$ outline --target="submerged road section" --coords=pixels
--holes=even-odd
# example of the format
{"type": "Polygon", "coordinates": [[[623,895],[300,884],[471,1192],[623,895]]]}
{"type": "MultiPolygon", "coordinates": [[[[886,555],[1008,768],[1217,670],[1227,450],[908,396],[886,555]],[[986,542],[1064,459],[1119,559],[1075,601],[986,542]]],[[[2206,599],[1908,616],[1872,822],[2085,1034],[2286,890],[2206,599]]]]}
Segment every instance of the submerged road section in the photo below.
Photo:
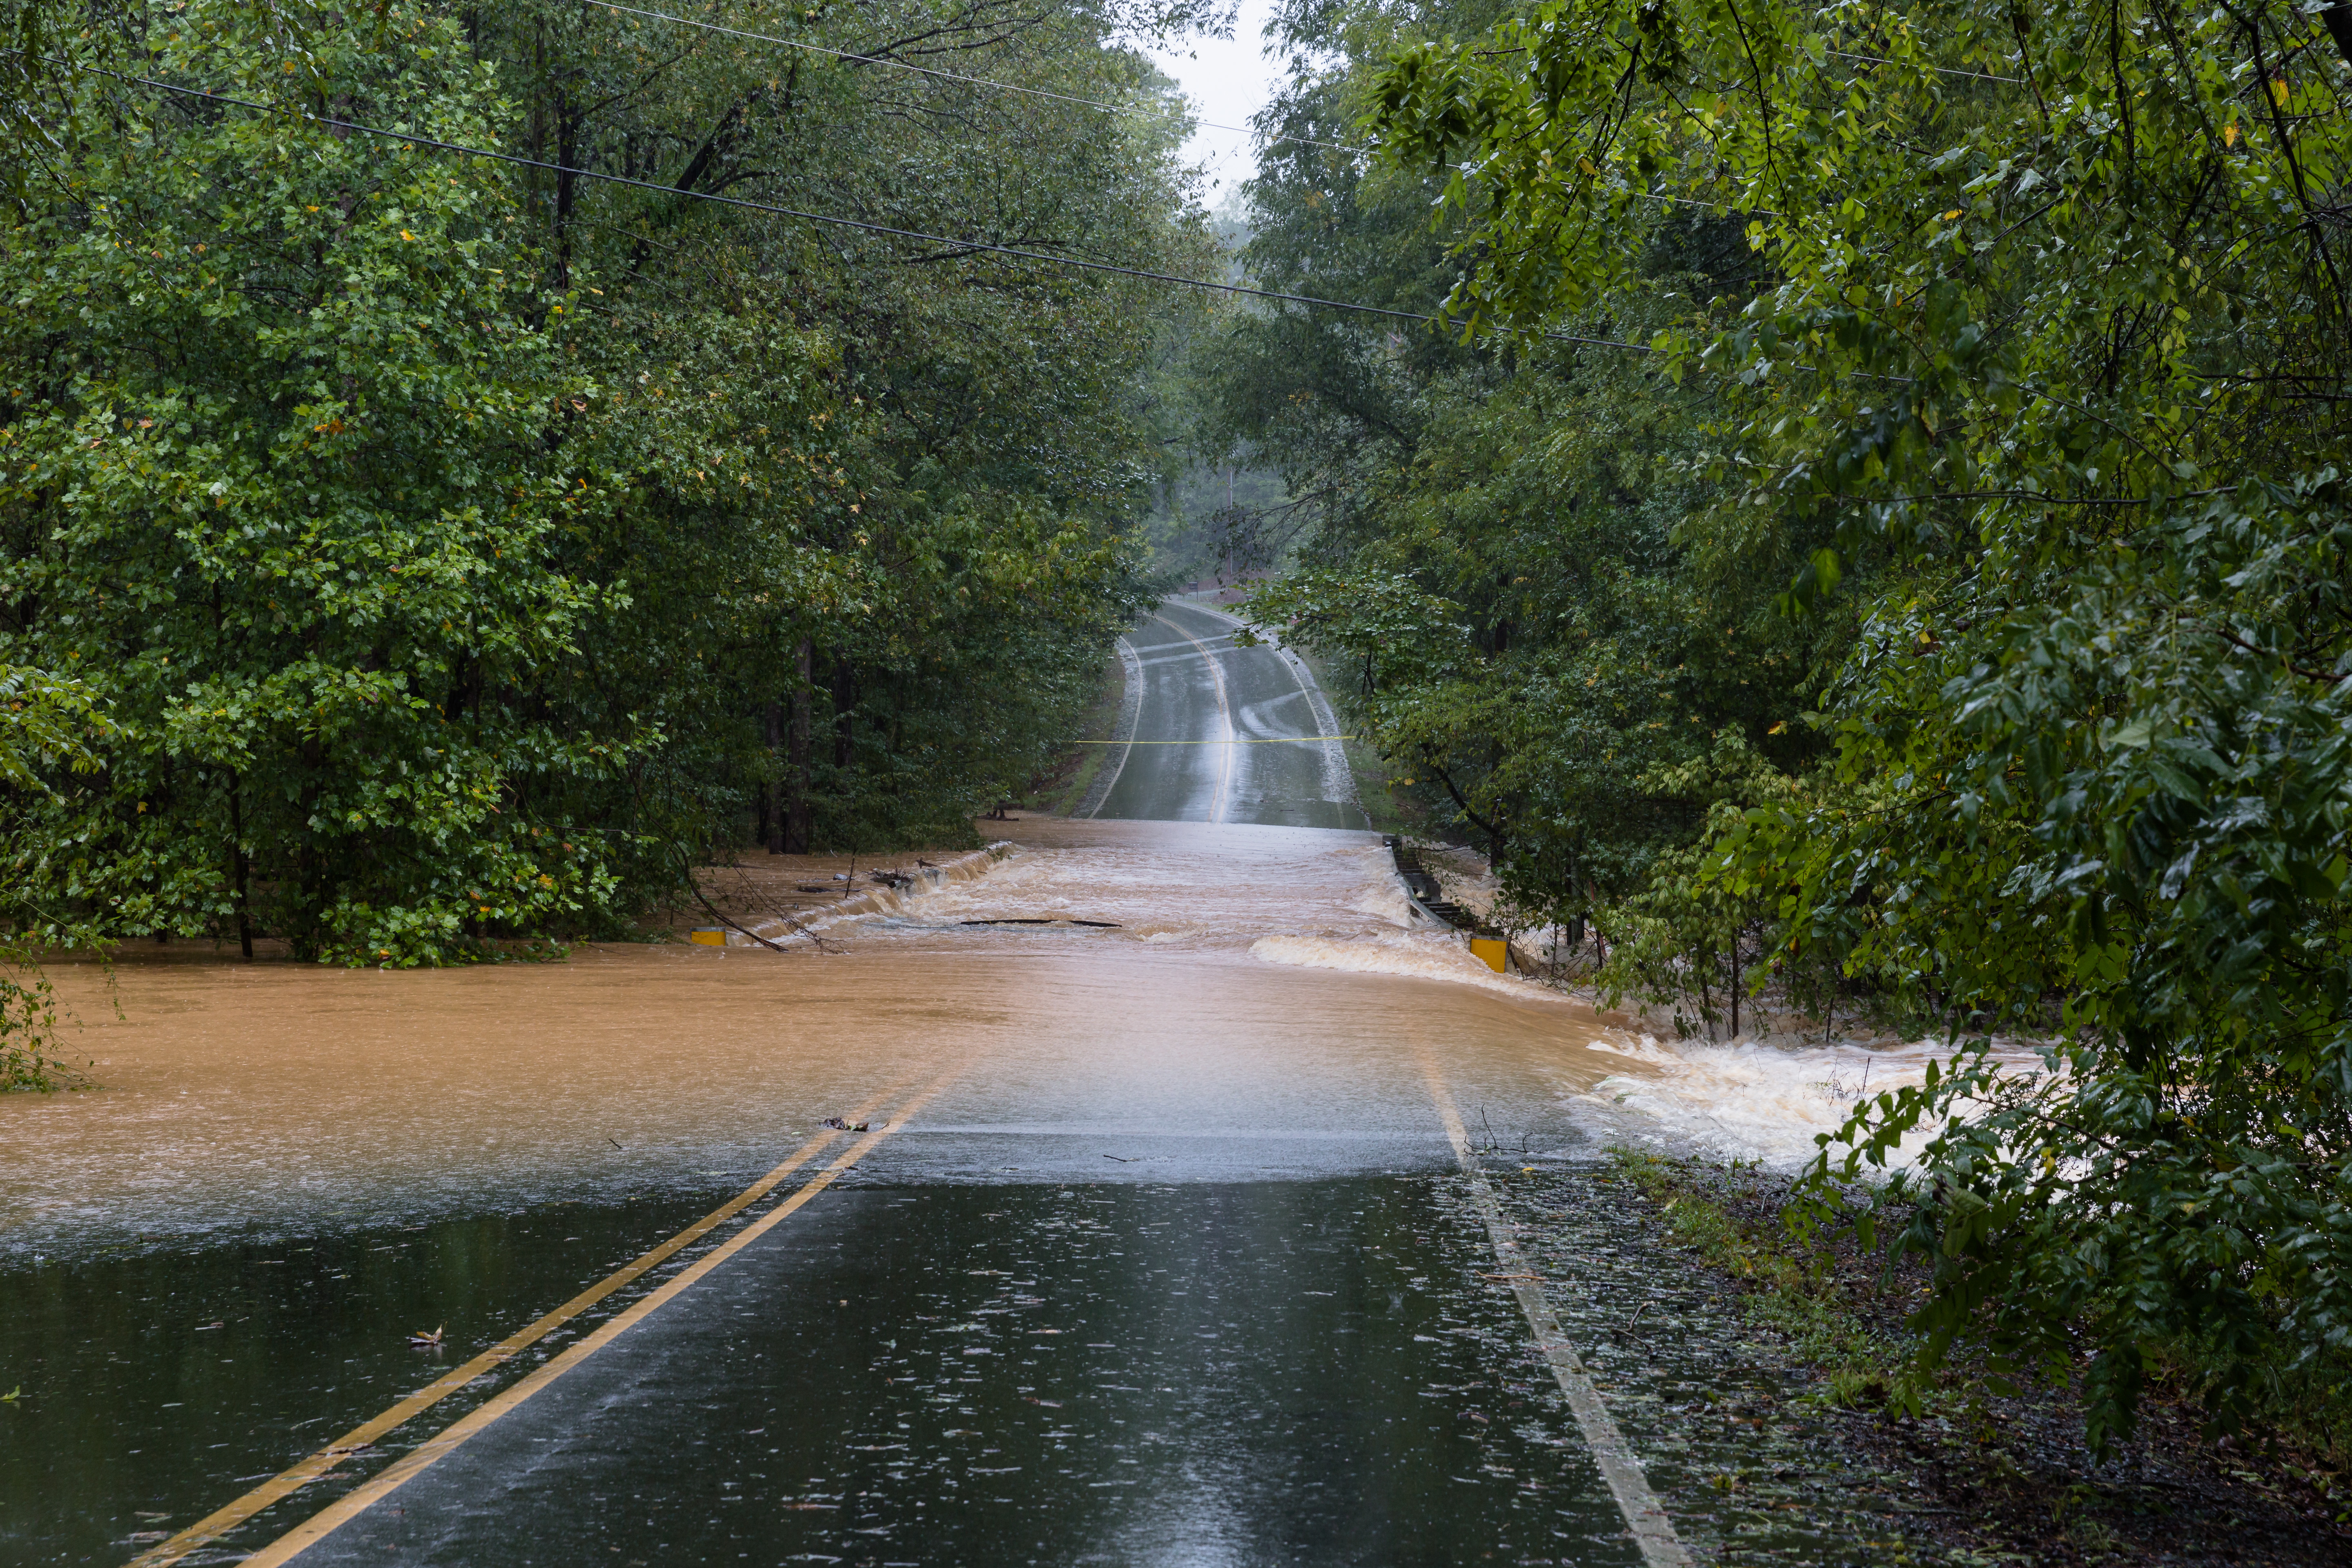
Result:
{"type": "Polygon", "coordinates": [[[104,1092],[0,1107],[8,1253],[0,1361],[0,1554],[10,1562],[301,1564],[1034,1563],[1685,1563],[1675,1510],[1732,1495],[1664,1414],[1726,1387],[1728,1339],[1674,1332],[1696,1319],[1612,1199],[1572,1108],[1624,1062],[1584,1008],[1488,971],[1447,935],[1412,931],[1377,836],[1357,828],[1336,746],[1328,710],[1303,670],[1270,648],[1235,649],[1228,616],[1176,605],[1134,634],[1146,685],[1132,746],[1097,819],[1009,824],[1019,849],[987,876],[828,925],[824,951],[619,949],[474,974],[364,974],[193,962],[126,968],[104,1092]],[[1529,1237],[1582,1215],[1543,1262],[1529,1237]]]}

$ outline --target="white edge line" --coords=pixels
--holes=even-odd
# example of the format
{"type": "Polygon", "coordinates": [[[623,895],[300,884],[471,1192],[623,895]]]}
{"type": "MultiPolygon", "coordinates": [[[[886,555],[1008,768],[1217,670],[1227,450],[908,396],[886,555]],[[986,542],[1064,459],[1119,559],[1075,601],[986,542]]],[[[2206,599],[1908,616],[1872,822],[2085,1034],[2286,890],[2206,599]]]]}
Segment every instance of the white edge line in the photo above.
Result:
{"type": "MultiPolygon", "coordinates": [[[[1692,1561],[1597,1389],[1568,1341],[1537,1282],[1523,1279],[1512,1281],[1512,1289],[1535,1335],[1539,1349],[1569,1402],[1580,1432],[1636,1542],[1646,1568],[1692,1568],[1692,1561]]],[[[1465,1128],[1433,1062],[1424,1055],[1423,1065],[1455,1152],[1488,1229],[1490,1242],[1503,1274],[1527,1274],[1524,1258],[1505,1224],[1491,1188],[1470,1149],[1465,1128]]]]}
{"type": "Polygon", "coordinates": [[[1118,641],[1126,689],[1122,693],[1121,721],[1126,732],[1125,742],[1107,784],[1103,785],[1091,810],[1086,814],[1087,819],[1096,819],[1114,791],[1132,752],[1140,717],[1142,674],[1139,655],[1123,635],[1118,641]]]}

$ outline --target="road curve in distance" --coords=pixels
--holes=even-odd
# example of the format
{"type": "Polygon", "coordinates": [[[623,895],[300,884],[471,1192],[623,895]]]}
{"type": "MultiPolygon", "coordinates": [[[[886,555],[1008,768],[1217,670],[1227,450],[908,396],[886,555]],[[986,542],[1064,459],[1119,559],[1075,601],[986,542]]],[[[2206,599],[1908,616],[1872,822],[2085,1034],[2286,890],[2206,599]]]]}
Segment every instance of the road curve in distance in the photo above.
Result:
{"type": "Polygon", "coordinates": [[[1357,798],[1339,741],[1337,725],[1330,705],[1298,656],[1270,646],[1239,647],[1233,638],[1242,621],[1213,608],[1171,600],[1149,612],[1126,637],[1143,683],[1132,745],[1106,761],[1118,774],[1094,815],[1097,817],[1363,829],[1370,825],[1357,798]]]}

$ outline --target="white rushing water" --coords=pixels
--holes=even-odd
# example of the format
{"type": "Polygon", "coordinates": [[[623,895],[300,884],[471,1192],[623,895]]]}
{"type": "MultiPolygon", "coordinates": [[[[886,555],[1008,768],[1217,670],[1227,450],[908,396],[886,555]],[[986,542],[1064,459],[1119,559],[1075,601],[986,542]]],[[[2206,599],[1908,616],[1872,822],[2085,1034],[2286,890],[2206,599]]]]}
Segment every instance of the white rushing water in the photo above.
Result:
{"type": "MultiPolygon", "coordinates": [[[[1097,823],[1064,826],[1031,821],[1019,850],[979,876],[934,890],[881,899],[881,908],[828,921],[828,930],[861,929],[875,939],[919,941],[965,930],[971,921],[1094,920],[1118,926],[1084,931],[1084,940],[1180,952],[1224,952],[1285,967],[1443,982],[1583,1016],[1591,1024],[1575,1031],[1578,1049],[1604,1053],[1619,1070],[1563,1091],[1579,1120],[1605,1140],[1685,1149],[1792,1170],[1815,1157],[1818,1135],[1837,1133],[1859,1098],[1921,1083],[1928,1062],[1950,1056],[1940,1042],[1875,1044],[1745,1038],[1721,1043],[1665,1037],[1637,1026],[1608,1026],[1571,997],[1516,974],[1497,974],[1470,952],[1459,936],[1414,918],[1386,849],[1366,836],[1273,828],[1097,823]]],[[[1932,1127],[1907,1138],[1895,1162],[1906,1164],[1933,1135],[1932,1127]]],[[[1035,929],[1034,941],[1061,943],[1080,933],[1066,926],[1035,929]]],[[[2030,1053],[2005,1051],[2003,1060],[2026,1070],[2035,1064],[2030,1053]]],[[[986,927],[1019,938],[1022,927],[986,927]]]]}
{"type": "MultiPolygon", "coordinates": [[[[1722,1157],[1757,1160],[1776,1170],[1793,1170],[1811,1161],[1820,1151],[1819,1136],[1835,1137],[1859,1100],[1922,1083],[1929,1062],[1951,1060],[1952,1047],[1934,1040],[1887,1045],[1664,1041],[1649,1035],[1622,1034],[1591,1047],[1622,1058],[1625,1068],[1578,1097],[1589,1123],[1627,1141],[1690,1147],[1722,1157]]],[[[1908,1135],[1889,1158],[1889,1168],[1909,1167],[1937,1131],[1927,1123],[1908,1135]]],[[[2012,1072],[2039,1071],[2040,1059],[2028,1050],[2001,1047],[1994,1058],[2012,1072]]]]}

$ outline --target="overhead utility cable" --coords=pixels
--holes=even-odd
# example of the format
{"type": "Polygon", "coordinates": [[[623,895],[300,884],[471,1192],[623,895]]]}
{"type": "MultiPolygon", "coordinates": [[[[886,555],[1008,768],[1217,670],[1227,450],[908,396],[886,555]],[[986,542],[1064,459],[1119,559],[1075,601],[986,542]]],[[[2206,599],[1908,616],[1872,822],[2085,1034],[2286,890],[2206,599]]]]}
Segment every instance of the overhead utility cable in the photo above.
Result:
{"type": "MultiPolygon", "coordinates": [[[[1138,114],[1133,106],[1056,92],[918,65],[887,57],[832,48],[798,39],[749,31],[706,21],[618,4],[614,0],[590,0],[593,5],[604,10],[646,17],[749,40],[767,43],[836,58],[919,74],[929,78],[1090,108],[1115,114],[1138,114]]],[[[1288,142],[1359,153],[1370,153],[1372,148],[1286,134],[1274,139],[1270,145],[1288,142]]],[[[1253,128],[1198,120],[1202,127],[1255,135],[1253,128]]]]}
{"type": "MultiPolygon", "coordinates": [[[[1926,68],[1934,73],[1969,79],[2016,84],[2021,84],[2025,79],[1963,69],[1933,66],[1926,68]]],[[[1828,48],[1824,53],[1833,57],[1887,65],[1906,63],[1877,56],[1828,48]]]]}
{"type": "MultiPolygon", "coordinates": [[[[269,113],[289,112],[315,124],[384,138],[407,144],[741,209],[775,215],[806,222],[948,247],[960,253],[988,253],[1070,268],[1112,274],[1199,289],[1429,324],[1458,325],[1448,318],[1199,279],[970,239],[962,239],[602,173],[300,110],[289,110],[208,90],[84,66],[92,74],[186,97],[269,113]]],[[[1652,345],[1549,331],[1541,335],[1551,341],[1652,353],[1652,345]]],[[[0,48],[0,54],[23,56],[24,51],[0,48]]]]}
{"type": "MultiPolygon", "coordinates": [[[[614,0],[589,0],[591,4],[604,10],[672,23],[751,41],[761,42],[845,60],[911,72],[939,79],[1095,109],[1108,113],[1134,115],[1141,112],[1132,106],[1071,95],[917,65],[887,57],[831,48],[798,39],[740,29],[702,20],[619,4],[614,0]]],[[[1268,147],[1288,142],[1370,156],[1377,149],[1285,133],[1268,140],[1268,147]]],[[[1697,205],[1723,211],[1738,210],[1726,204],[1642,192],[1627,193],[1639,198],[1665,204],[1697,205]]],[[[1244,134],[1256,134],[1253,128],[1198,120],[1198,125],[1244,134]]]]}
{"type": "MultiPolygon", "coordinates": [[[[1963,78],[2016,84],[2021,84],[2026,79],[2003,76],[1960,68],[1928,66],[1924,68],[1933,73],[1963,78]]],[[[1824,49],[1822,54],[1831,57],[1889,65],[1911,63],[1898,61],[1881,56],[1834,49],[1824,49]]],[[[1481,58],[1528,53],[1525,46],[1507,48],[1472,51],[1481,58]]]]}

